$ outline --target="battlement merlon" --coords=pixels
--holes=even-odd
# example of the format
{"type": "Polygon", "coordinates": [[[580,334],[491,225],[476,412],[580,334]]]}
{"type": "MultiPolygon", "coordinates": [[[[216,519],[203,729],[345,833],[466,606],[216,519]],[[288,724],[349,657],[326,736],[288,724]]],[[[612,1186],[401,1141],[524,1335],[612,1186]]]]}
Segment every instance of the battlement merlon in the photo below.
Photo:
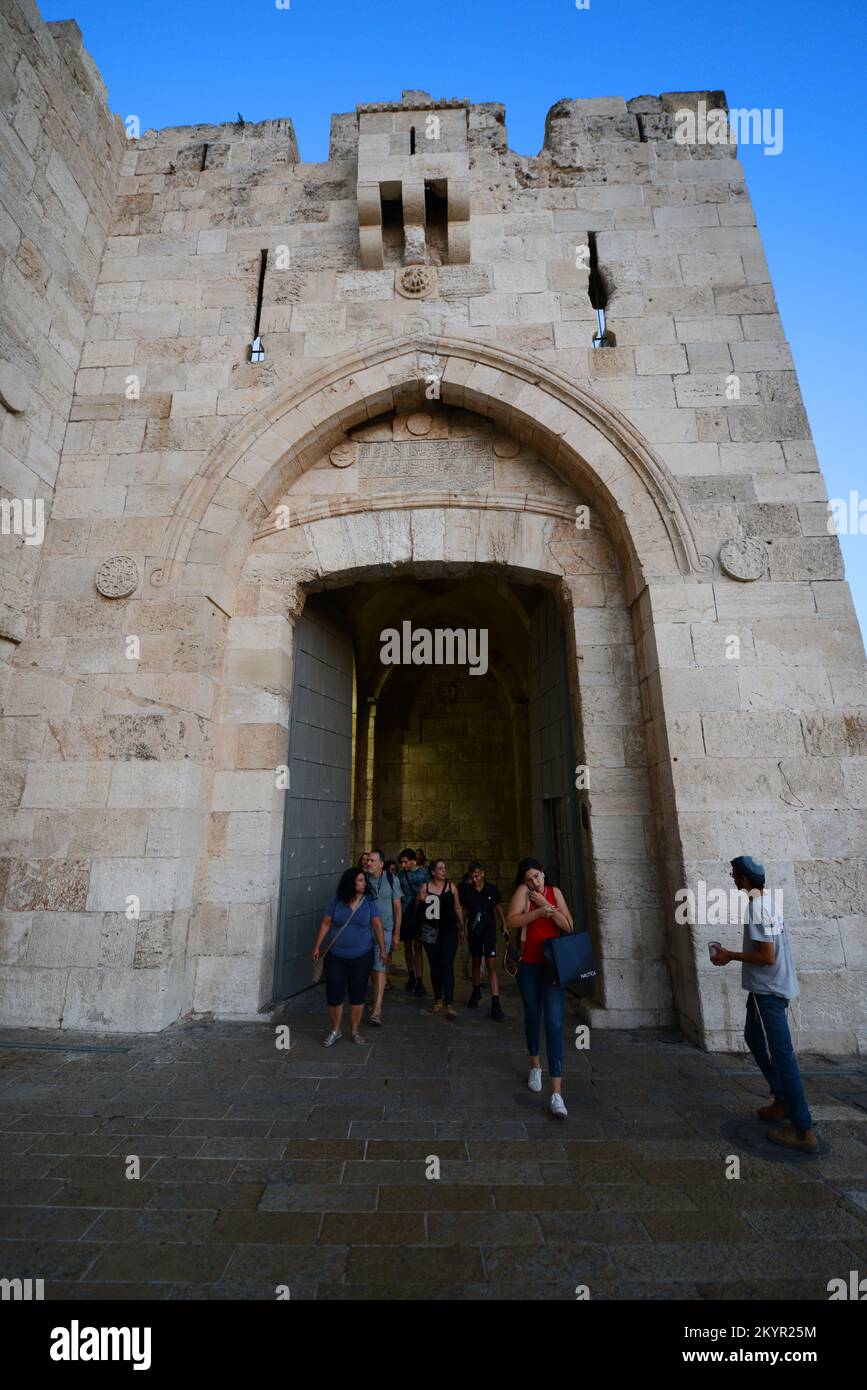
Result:
{"type": "MultiPolygon", "coordinates": [[[[736,140],[697,142],[683,139],[682,118],[684,112],[695,112],[699,126],[702,114],[730,110],[724,91],[708,89],[637,96],[628,100],[621,97],[564,98],[554,103],[546,115],[544,138],[540,154],[563,166],[596,164],[606,153],[604,146],[643,144],[679,144],[700,150],[702,157],[737,155],[736,140]]],[[[330,126],[329,162],[357,161],[361,135],[383,137],[375,143],[393,157],[408,156],[410,131],[417,132],[416,153],[434,147],[428,132],[436,131],[436,146],[442,154],[465,148],[471,156],[483,150],[515,154],[509,150],[505,106],[495,102],[473,103],[464,98],[433,98],[425,91],[404,91],[400,102],[362,103],[352,111],[332,114],[330,126]]],[[[290,116],[254,122],[238,120],[145,130],[134,145],[140,153],[135,173],[164,172],[166,156],[178,170],[197,166],[203,144],[209,144],[208,167],[213,168],[221,164],[299,164],[303,162],[290,116]],[[154,169],[147,169],[148,151],[153,151],[154,169]]]]}

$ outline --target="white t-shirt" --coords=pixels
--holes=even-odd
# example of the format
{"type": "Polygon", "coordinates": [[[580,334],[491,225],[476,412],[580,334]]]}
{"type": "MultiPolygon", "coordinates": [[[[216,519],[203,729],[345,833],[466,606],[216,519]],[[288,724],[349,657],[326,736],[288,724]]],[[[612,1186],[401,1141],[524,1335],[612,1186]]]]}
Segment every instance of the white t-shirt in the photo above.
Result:
{"type": "Polygon", "coordinates": [[[798,996],[799,988],[790,942],[782,917],[774,914],[772,897],[750,897],[747,919],[744,924],[742,951],[746,952],[754,948],[755,943],[771,942],[775,948],[775,960],[772,966],[763,966],[742,962],[742,987],[749,992],[759,994],[774,994],[790,1000],[798,996]]]}

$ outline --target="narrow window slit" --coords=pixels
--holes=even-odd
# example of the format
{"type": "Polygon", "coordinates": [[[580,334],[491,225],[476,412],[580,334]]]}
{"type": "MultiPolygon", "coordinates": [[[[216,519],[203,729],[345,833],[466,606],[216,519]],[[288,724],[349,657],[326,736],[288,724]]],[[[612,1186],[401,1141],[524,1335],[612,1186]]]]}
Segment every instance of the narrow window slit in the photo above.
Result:
{"type": "Polygon", "coordinates": [[[200,171],[204,171],[206,164],[209,146],[207,142],[203,144],[201,162],[200,167],[200,171]]]}
{"type": "Polygon", "coordinates": [[[603,346],[615,346],[615,339],[606,326],[606,309],[608,301],[608,295],[603,276],[599,268],[596,232],[588,232],[588,240],[590,263],[590,271],[588,283],[588,295],[590,302],[596,313],[597,331],[592,340],[593,347],[598,349],[603,346]]]}
{"type": "Polygon", "coordinates": [[[256,363],[263,361],[265,354],[260,335],[260,327],[264,287],[268,253],[266,248],[260,251],[260,266],[253,341],[250,351],[250,361],[256,363]]]}
{"type": "Polygon", "coordinates": [[[413,125],[410,129],[410,155],[415,155],[416,151],[416,131],[413,125]]]}

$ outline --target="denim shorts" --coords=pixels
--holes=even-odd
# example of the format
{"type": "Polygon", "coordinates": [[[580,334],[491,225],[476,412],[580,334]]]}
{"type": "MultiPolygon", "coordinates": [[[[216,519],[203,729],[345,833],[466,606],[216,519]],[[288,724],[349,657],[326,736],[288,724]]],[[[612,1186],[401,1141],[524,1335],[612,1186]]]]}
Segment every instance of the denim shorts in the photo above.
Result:
{"type": "MultiPolygon", "coordinates": [[[[381,958],[378,942],[374,946],[374,959],[373,970],[377,972],[383,972],[387,967],[381,958]]],[[[393,929],[383,931],[386,951],[386,955],[390,955],[392,947],[393,929]]]]}

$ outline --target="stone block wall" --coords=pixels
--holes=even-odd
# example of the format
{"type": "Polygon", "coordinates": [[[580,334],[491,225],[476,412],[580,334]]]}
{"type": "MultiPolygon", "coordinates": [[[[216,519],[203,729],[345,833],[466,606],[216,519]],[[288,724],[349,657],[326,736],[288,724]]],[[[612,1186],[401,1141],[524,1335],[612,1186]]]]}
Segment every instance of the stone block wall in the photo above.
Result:
{"type": "MultiPolygon", "coordinates": [[[[43,24],[31,0],[5,0],[0,10],[0,496],[15,506],[0,541],[0,680],[9,680],[8,666],[29,625],[42,554],[42,538],[52,505],[62,447],[70,418],[76,377],[114,203],[123,142],[120,122],[107,111],[105,86],[82,44],[81,32],[73,21],[43,24]]],[[[15,736],[21,749],[28,744],[26,690],[12,698],[24,722],[15,736]]],[[[6,745],[3,760],[16,758],[15,746],[6,745]]]]}
{"type": "MultiPolygon", "coordinates": [[[[864,947],[867,722],[863,648],[836,541],[826,530],[825,489],[735,148],[679,144],[673,114],[716,93],[559,101],[549,113],[539,156],[510,152],[502,106],[433,100],[423,93],[334,118],[329,161],[301,163],[290,120],[167,129],[125,142],[70,26],[44,26],[26,0],[5,0],[0,84],[4,89],[3,340],[3,461],[16,491],[55,499],[43,547],[2,543],[6,593],[3,827],[3,1010],[9,1021],[114,1028],[163,1026],[189,1007],[251,1017],[268,996],[280,814],[273,783],[291,678],[291,628],[307,586],[344,572],[346,535],[356,527],[359,555],[381,546],[380,578],[406,565],[503,564],[575,586],[575,661],[602,639],[617,646],[587,741],[591,845],[617,842],[609,794],[662,845],[666,868],[635,863],[596,885],[600,921],[608,918],[645,1020],[638,925],[665,937],[656,998],[662,1012],[673,989],[681,1027],[710,1047],[737,1045],[742,1005],[734,972],[712,972],[704,943],[718,927],[672,923],[673,892],[700,879],[725,887],[730,857],[745,850],[763,857],[784,898],[804,984],[802,1040],[850,1051],[867,1041],[864,947]],[[472,410],[516,438],[591,506],[618,556],[620,611],[597,613],[599,590],[613,581],[582,549],[557,559],[556,508],[543,523],[512,487],[493,489],[473,544],[419,528],[417,510],[457,505],[436,487],[357,496],[330,452],[351,442],[351,430],[422,407],[432,381],[446,408],[472,410]],[[358,190],[360,121],[390,121],[388,159],[407,163],[404,132],[441,109],[451,160],[464,122],[469,214],[460,255],[414,261],[386,233],[382,268],[362,269],[358,190]],[[263,823],[224,818],[274,812],[251,877],[224,879],[222,867],[263,823]],[[320,511],[278,532],[268,522],[309,469],[320,511]],[[628,797],[633,734],[600,733],[604,722],[642,731],[649,801],[628,797]],[[597,349],[588,267],[591,248],[606,299],[607,344],[597,349]],[[260,322],[264,361],[250,362],[264,252],[266,256],[260,322]],[[260,591],[257,577],[277,551],[284,578],[260,591]],[[400,514],[392,532],[379,512],[400,514]]],[[[371,145],[364,180],[378,177],[371,145]]]]}

